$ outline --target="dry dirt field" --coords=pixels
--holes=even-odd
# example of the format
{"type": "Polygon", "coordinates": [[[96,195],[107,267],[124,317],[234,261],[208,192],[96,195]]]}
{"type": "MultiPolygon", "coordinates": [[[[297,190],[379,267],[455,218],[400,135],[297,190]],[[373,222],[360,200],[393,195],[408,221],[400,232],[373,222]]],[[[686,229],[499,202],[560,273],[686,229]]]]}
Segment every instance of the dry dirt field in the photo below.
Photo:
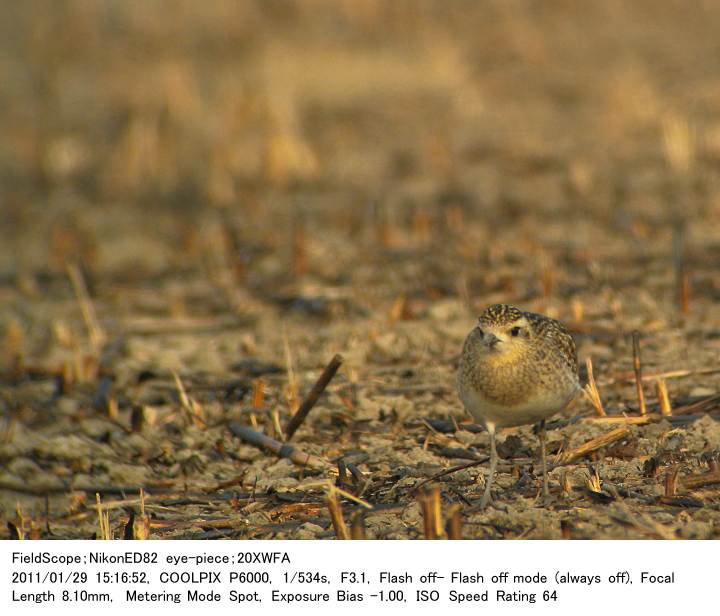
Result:
{"type": "Polygon", "coordinates": [[[261,0],[34,1],[9,3],[0,22],[0,530],[1,538],[90,538],[103,535],[159,538],[335,538],[326,496],[335,494],[352,535],[386,540],[447,534],[469,538],[720,538],[720,5],[716,2],[621,2],[261,0]],[[589,357],[606,418],[583,397],[549,423],[552,503],[541,507],[536,437],[530,426],[502,432],[495,507],[479,512],[484,463],[423,482],[450,468],[487,458],[488,436],[466,417],[455,392],[455,369],[463,339],[485,305],[506,302],[561,319],[575,336],[584,380],[589,357]],[[228,425],[251,426],[275,440],[335,353],[344,362],[290,443],[315,459],[311,466],[298,465],[236,438],[228,425]],[[641,416],[633,368],[632,331],[639,332],[646,414],[641,416]],[[659,405],[664,382],[670,408],[659,405]],[[97,501],[108,524],[100,529],[97,501]],[[604,447],[592,439],[611,433],[604,447]]]}

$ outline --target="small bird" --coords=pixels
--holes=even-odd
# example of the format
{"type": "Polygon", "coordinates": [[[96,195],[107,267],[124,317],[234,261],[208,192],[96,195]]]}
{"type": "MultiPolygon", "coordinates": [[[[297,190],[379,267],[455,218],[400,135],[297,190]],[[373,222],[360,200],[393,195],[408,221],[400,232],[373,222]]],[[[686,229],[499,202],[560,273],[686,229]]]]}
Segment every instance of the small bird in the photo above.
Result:
{"type": "Polygon", "coordinates": [[[491,487],[498,460],[496,448],[496,429],[539,422],[543,476],[543,497],[546,502],[549,496],[545,444],[545,419],[565,408],[580,390],[576,350],[573,338],[561,323],[544,315],[522,311],[512,305],[496,304],[485,309],[480,316],[477,325],[466,338],[460,360],[457,381],[459,396],[468,412],[489,431],[490,439],[490,466],[484,493],[480,504],[483,508],[491,502],[491,487]]]}

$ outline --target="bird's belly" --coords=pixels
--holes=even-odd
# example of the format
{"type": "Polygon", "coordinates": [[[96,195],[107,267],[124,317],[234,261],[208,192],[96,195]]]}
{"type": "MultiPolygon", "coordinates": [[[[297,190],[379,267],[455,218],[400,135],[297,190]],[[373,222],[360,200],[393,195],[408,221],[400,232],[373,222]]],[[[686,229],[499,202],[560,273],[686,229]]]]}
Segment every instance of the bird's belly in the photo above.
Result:
{"type": "Polygon", "coordinates": [[[511,427],[536,423],[564,409],[574,396],[574,392],[552,393],[537,396],[515,405],[500,405],[492,402],[479,395],[474,391],[465,391],[461,397],[467,409],[476,421],[485,424],[491,423],[497,428],[511,427]]]}

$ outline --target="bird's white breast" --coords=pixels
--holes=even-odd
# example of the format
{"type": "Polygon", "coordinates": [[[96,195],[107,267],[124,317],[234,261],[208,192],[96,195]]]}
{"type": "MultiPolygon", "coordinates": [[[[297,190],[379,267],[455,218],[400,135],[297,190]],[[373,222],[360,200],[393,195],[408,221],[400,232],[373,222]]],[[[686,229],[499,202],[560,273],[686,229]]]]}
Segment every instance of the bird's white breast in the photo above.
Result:
{"type": "Polygon", "coordinates": [[[577,391],[569,390],[560,394],[556,392],[546,392],[514,406],[504,406],[488,401],[472,387],[461,387],[459,392],[462,401],[467,409],[476,421],[483,424],[491,423],[497,428],[509,427],[536,423],[564,409],[574,397],[577,391]]]}

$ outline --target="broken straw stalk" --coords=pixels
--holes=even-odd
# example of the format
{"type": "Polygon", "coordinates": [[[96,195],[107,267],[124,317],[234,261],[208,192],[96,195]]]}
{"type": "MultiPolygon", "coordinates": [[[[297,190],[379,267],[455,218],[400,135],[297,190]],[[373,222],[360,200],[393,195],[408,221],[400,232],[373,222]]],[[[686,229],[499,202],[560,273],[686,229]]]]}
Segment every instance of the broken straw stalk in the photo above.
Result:
{"type": "Polygon", "coordinates": [[[633,365],[635,376],[636,385],[639,408],[641,416],[647,414],[645,398],[642,383],[642,367],[640,353],[640,349],[639,332],[633,330],[632,334],[633,354],[633,365]]]}
{"type": "Polygon", "coordinates": [[[343,361],[341,356],[336,354],[325,368],[315,384],[296,412],[286,425],[285,430],[285,443],[272,438],[253,429],[235,422],[229,422],[228,427],[234,435],[249,443],[269,451],[281,457],[287,458],[301,466],[308,466],[316,468],[331,468],[332,466],[329,462],[318,457],[307,454],[287,444],[312,409],[339,368],[343,361]]]}

